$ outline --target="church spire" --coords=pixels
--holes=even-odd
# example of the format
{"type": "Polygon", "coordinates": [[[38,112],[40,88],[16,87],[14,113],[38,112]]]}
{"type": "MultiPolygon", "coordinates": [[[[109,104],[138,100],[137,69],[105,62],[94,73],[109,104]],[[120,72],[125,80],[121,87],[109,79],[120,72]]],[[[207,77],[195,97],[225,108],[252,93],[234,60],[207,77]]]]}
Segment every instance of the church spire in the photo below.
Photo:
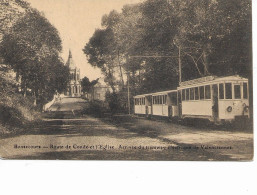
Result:
{"type": "Polygon", "coordinates": [[[69,58],[72,58],[72,54],[70,48],[69,51],[69,58]]]}
{"type": "Polygon", "coordinates": [[[76,67],[73,61],[72,56],[71,50],[69,48],[69,55],[66,65],[67,66],[71,69],[75,69],[76,67]]]}

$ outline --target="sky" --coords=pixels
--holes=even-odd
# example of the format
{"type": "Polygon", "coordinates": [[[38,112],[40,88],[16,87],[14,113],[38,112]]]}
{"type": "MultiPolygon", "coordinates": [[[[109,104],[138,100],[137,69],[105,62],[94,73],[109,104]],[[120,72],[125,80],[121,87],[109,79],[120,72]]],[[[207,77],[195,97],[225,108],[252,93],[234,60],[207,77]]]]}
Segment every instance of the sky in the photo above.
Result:
{"type": "Polygon", "coordinates": [[[101,28],[101,19],[104,14],[108,14],[111,10],[116,10],[120,12],[123,6],[127,4],[131,4],[141,2],[144,0],[25,0],[32,4],[31,6],[44,13],[45,17],[49,20],[51,24],[55,26],[59,32],[62,40],[63,46],[63,51],[61,55],[65,63],[66,63],[68,57],[69,49],[71,50],[74,62],[77,67],[80,68],[81,73],[81,77],[87,76],[91,80],[102,77],[100,70],[91,66],[87,61],[86,55],[84,54],[82,50],[93,34],[96,28],[101,28]]]}

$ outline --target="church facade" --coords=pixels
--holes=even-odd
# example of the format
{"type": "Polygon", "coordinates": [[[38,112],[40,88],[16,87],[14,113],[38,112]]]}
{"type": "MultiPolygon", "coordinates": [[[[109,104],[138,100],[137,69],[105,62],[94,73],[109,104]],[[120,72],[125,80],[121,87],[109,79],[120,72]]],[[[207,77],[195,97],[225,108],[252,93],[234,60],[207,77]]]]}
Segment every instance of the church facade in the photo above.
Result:
{"type": "Polygon", "coordinates": [[[80,69],[76,67],[72,58],[72,55],[70,50],[69,52],[69,56],[66,65],[67,66],[69,67],[70,75],[69,84],[68,82],[67,88],[64,94],[65,96],[74,97],[80,97],[81,95],[81,84],[80,73],[80,69]]]}

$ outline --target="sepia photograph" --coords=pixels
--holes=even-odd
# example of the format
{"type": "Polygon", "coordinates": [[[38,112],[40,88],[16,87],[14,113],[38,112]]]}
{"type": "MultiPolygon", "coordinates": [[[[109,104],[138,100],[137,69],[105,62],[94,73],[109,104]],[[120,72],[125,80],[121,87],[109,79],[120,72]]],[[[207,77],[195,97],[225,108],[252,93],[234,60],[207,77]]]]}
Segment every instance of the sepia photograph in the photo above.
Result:
{"type": "Polygon", "coordinates": [[[175,161],[253,161],[253,95],[252,0],[0,0],[0,158],[4,160],[87,160],[175,161]]]}

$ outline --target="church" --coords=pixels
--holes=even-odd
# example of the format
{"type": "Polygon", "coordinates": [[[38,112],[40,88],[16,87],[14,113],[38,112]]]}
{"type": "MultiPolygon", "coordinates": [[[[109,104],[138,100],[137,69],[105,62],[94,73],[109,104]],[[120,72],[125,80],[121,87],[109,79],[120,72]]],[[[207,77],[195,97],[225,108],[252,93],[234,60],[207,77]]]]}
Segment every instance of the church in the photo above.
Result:
{"type": "Polygon", "coordinates": [[[69,51],[69,56],[67,61],[66,66],[69,67],[70,75],[69,84],[68,82],[67,88],[64,94],[65,96],[74,97],[80,97],[81,95],[81,84],[80,73],[80,69],[75,66],[72,56],[71,51],[69,51]]]}

